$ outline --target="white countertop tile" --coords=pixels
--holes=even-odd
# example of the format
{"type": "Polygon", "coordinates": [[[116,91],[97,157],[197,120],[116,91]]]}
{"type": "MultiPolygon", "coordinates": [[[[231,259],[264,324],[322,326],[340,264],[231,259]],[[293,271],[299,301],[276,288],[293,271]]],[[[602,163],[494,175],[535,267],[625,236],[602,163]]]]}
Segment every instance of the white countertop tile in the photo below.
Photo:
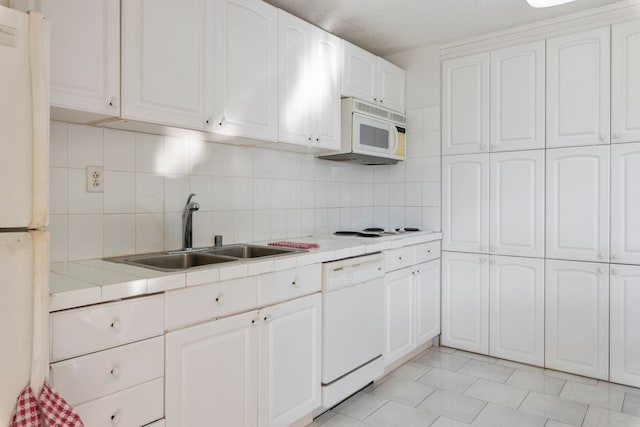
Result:
{"type": "Polygon", "coordinates": [[[51,272],[50,275],[50,289],[52,290],[50,294],[50,304],[49,311],[61,310],[69,308],[92,304],[101,299],[101,288],[97,285],[51,272]]]}

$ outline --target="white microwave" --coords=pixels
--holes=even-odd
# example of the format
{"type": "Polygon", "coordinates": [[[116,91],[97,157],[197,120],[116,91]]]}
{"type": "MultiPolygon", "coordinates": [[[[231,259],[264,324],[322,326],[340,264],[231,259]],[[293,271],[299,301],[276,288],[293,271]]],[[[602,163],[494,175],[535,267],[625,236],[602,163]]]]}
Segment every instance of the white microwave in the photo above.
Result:
{"type": "Polygon", "coordinates": [[[406,158],[406,116],[354,98],[343,98],[342,102],[341,147],[340,152],[328,153],[318,156],[323,159],[343,161],[351,161],[369,165],[386,164],[394,164],[406,158]]]}

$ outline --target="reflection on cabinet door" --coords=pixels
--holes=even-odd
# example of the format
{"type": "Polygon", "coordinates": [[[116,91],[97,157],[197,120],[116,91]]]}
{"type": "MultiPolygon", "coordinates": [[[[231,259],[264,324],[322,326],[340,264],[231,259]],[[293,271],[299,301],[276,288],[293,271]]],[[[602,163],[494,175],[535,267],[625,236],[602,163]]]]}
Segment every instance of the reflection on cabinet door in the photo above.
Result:
{"type": "Polygon", "coordinates": [[[537,42],[491,51],[491,151],[520,150],[544,148],[545,144],[545,122],[544,118],[545,82],[545,42],[542,40],[537,42]]]}
{"type": "Polygon", "coordinates": [[[640,264],[640,142],[631,144],[616,144],[611,147],[611,262],[626,264],[640,264]]]}
{"type": "Polygon", "coordinates": [[[545,171],[544,167],[545,155],[543,150],[501,153],[492,153],[490,169],[490,253],[495,254],[544,258],[544,187],[545,171]]]}
{"type": "Polygon", "coordinates": [[[608,146],[546,150],[546,165],[547,169],[546,192],[547,221],[546,234],[546,258],[552,258],[601,262],[609,260],[609,146],[608,146]]]}
{"type": "Polygon", "coordinates": [[[544,259],[538,259],[515,257],[492,256],[490,262],[490,299],[489,303],[490,311],[490,346],[489,355],[538,366],[544,366],[544,259]]]}
{"type": "Polygon", "coordinates": [[[547,147],[558,147],[606,144],[610,143],[610,29],[609,26],[547,40],[547,89],[546,93],[547,121],[547,147]]]}
{"type": "Polygon", "coordinates": [[[488,152],[489,147],[489,52],[448,60],[442,62],[442,155],[488,152]]]}
{"type": "Polygon", "coordinates": [[[488,327],[489,319],[489,278],[488,255],[442,252],[442,324],[441,345],[483,354],[488,354],[489,346],[488,327]]]}
{"type": "Polygon", "coordinates": [[[316,123],[316,130],[311,142],[321,149],[328,149],[339,150],[341,145],[341,124],[340,71],[340,39],[329,33],[314,27],[314,38],[312,70],[313,68],[312,80],[313,84],[312,95],[314,106],[312,113],[316,123]]]}
{"type": "Polygon", "coordinates": [[[617,24],[612,26],[611,79],[611,109],[612,143],[640,141],[640,54],[640,20],[617,24]]]}
{"type": "Polygon", "coordinates": [[[442,224],[443,236],[442,249],[450,251],[476,252],[488,253],[489,229],[489,155],[484,153],[479,155],[446,156],[442,158],[442,185],[443,191],[442,224]]]}
{"type": "Polygon", "coordinates": [[[637,387],[640,387],[640,327],[640,309],[640,266],[611,265],[611,288],[610,293],[611,297],[610,316],[611,321],[610,330],[610,365],[610,381],[637,387]]]}
{"type": "Polygon", "coordinates": [[[604,264],[565,261],[545,260],[545,367],[608,381],[609,372],[609,264],[604,264]]]}

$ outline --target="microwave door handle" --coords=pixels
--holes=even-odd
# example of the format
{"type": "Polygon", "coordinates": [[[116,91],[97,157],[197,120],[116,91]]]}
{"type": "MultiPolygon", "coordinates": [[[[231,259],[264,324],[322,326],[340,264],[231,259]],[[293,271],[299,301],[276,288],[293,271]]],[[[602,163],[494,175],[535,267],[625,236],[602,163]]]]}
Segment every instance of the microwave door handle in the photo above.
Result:
{"type": "Polygon", "coordinates": [[[394,156],[397,151],[399,142],[398,139],[398,131],[396,126],[394,125],[392,125],[392,133],[394,142],[394,146],[392,151],[389,153],[394,156]]]}

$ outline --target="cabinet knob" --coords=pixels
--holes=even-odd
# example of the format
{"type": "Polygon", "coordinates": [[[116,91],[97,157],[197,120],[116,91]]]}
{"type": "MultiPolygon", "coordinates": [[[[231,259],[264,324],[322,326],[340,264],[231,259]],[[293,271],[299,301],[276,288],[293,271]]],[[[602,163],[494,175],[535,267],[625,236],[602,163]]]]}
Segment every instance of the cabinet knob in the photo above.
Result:
{"type": "Polygon", "coordinates": [[[485,145],[483,144],[480,145],[480,150],[483,151],[485,151],[485,145]]]}
{"type": "Polygon", "coordinates": [[[110,418],[112,425],[118,425],[121,421],[121,415],[120,411],[116,411],[115,413],[110,416],[110,418]]]}
{"type": "Polygon", "coordinates": [[[495,259],[491,259],[490,262],[491,265],[495,265],[496,264],[496,260],[495,259]]]}
{"type": "Polygon", "coordinates": [[[115,365],[111,370],[110,373],[115,380],[119,379],[121,375],[121,371],[119,367],[119,366],[115,365]]]}
{"type": "Polygon", "coordinates": [[[620,133],[614,133],[613,138],[616,140],[620,139],[620,133]]]}
{"type": "Polygon", "coordinates": [[[224,301],[224,296],[223,294],[219,294],[215,299],[216,302],[220,305],[222,305],[224,301]]]}
{"type": "Polygon", "coordinates": [[[427,251],[427,253],[431,254],[429,253],[433,252],[429,249],[427,251]]]}
{"type": "Polygon", "coordinates": [[[482,257],[481,259],[480,257],[480,263],[484,263],[486,262],[486,258],[482,257]]]}
{"type": "Polygon", "coordinates": [[[601,274],[604,273],[604,269],[601,267],[600,266],[597,270],[597,272],[601,274]]]}
{"type": "Polygon", "coordinates": [[[121,328],[121,323],[119,319],[117,318],[115,318],[110,325],[110,327],[115,333],[120,332],[121,328]]]}
{"type": "Polygon", "coordinates": [[[599,135],[599,139],[601,142],[605,141],[605,136],[602,134],[599,135]]]}
{"type": "Polygon", "coordinates": [[[420,270],[418,270],[417,269],[416,274],[420,274],[420,270]]]}
{"type": "Polygon", "coordinates": [[[320,139],[318,137],[315,139],[317,143],[318,141],[319,143],[320,139]]]}
{"type": "Polygon", "coordinates": [[[220,118],[219,122],[219,126],[223,126],[225,121],[225,117],[224,115],[220,118]]]}
{"type": "Polygon", "coordinates": [[[107,105],[112,108],[115,108],[115,101],[114,97],[109,97],[107,100],[107,105]]]}
{"type": "Polygon", "coordinates": [[[212,122],[213,118],[214,117],[210,117],[204,122],[208,125],[212,122]]]}
{"type": "Polygon", "coordinates": [[[383,99],[380,99],[379,102],[381,104],[383,104],[383,99]]]}
{"type": "Polygon", "coordinates": [[[263,318],[263,319],[265,322],[269,322],[271,319],[271,315],[265,315],[263,318]]]}
{"type": "Polygon", "coordinates": [[[378,98],[376,97],[374,97],[374,101],[377,102],[378,102],[378,98]]]}
{"type": "Polygon", "coordinates": [[[308,141],[312,141],[312,136],[309,136],[308,139],[308,141]]]}
{"type": "Polygon", "coordinates": [[[299,288],[300,286],[297,279],[294,279],[291,284],[292,284],[293,287],[299,288]]]}
{"type": "Polygon", "coordinates": [[[403,256],[399,256],[398,259],[400,261],[402,261],[404,259],[403,256]]]}
{"type": "Polygon", "coordinates": [[[618,273],[617,269],[612,269],[611,272],[611,274],[615,276],[616,275],[618,275],[618,273]]]}

